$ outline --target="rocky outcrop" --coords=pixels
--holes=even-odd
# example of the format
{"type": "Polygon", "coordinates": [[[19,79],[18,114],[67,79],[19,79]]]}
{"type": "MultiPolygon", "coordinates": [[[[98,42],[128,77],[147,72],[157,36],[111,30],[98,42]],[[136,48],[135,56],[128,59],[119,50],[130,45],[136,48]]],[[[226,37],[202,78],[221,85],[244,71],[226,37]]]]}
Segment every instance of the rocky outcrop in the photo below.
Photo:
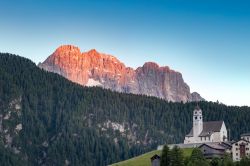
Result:
{"type": "Polygon", "coordinates": [[[120,92],[139,94],[158,97],[170,101],[178,102],[183,101],[183,102],[203,100],[198,93],[190,93],[190,89],[183,79],[181,73],[172,70],[168,67],[161,67],[153,62],[148,62],[135,70],[126,66],[116,58],[114,56],[100,53],[93,49],[87,52],[82,53],[78,47],[69,45],[65,45],[60,47],[42,63],[37,64],[39,67],[51,72],[57,73],[72,81],[85,86],[98,86],[120,92]]]}

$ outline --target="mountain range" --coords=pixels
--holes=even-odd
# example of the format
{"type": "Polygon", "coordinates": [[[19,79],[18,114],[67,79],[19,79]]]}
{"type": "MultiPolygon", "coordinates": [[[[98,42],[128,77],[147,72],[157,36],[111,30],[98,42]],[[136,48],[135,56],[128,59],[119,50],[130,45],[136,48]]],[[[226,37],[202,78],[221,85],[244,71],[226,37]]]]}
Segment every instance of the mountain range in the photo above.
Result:
{"type": "Polygon", "coordinates": [[[126,67],[125,64],[120,61],[115,57],[111,55],[100,53],[94,49],[87,52],[81,52],[79,48],[71,45],[63,45],[56,49],[54,53],[47,58],[43,63],[39,63],[38,66],[43,69],[52,72],[57,73],[70,80],[81,85],[88,86],[98,86],[115,91],[120,92],[138,94],[153,96],[164,99],[168,101],[179,102],[183,102],[200,101],[204,100],[197,92],[191,93],[189,86],[184,81],[181,73],[173,70],[166,66],[162,67],[153,62],[147,62],[141,67],[134,69],[130,67],[126,67]]]}

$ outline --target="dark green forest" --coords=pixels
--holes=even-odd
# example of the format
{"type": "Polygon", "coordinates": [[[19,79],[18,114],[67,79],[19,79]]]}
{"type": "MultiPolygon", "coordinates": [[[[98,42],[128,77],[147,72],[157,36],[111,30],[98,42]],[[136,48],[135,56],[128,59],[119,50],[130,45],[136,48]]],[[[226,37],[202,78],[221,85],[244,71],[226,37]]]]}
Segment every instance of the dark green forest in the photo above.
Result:
{"type": "MultiPolygon", "coordinates": [[[[1,52],[0,57],[0,161],[1,165],[63,165],[102,166],[126,159],[145,152],[155,149],[157,145],[183,142],[184,136],[190,131],[192,124],[192,112],[197,103],[174,103],[151,97],[113,92],[96,87],[88,88],[73,83],[58,75],[41,70],[30,60],[14,55],[1,52]],[[119,127],[123,129],[118,131],[119,127]]],[[[203,111],[204,120],[224,120],[227,127],[231,132],[231,139],[238,139],[241,133],[250,131],[250,107],[227,106],[223,104],[203,101],[198,103],[203,111]]]]}

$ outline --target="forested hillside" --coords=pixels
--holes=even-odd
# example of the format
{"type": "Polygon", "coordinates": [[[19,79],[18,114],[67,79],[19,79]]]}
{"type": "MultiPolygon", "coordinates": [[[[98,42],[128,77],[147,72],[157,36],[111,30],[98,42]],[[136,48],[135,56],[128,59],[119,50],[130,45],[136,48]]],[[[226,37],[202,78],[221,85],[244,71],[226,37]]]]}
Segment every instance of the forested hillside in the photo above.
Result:
{"type": "MultiPolygon", "coordinates": [[[[152,97],[118,93],[98,88],[86,88],[71,82],[58,75],[41,70],[30,60],[13,55],[0,53],[0,165],[84,165],[88,166],[95,165],[101,166],[116,162],[145,152],[154,149],[157,145],[165,143],[175,143],[182,142],[185,136],[191,128],[192,122],[192,111],[197,103],[171,103],[152,97]]],[[[203,111],[204,120],[224,120],[227,127],[231,129],[231,137],[236,140],[242,132],[250,132],[250,107],[229,107],[222,104],[207,102],[199,102],[199,105],[203,111]]]]}

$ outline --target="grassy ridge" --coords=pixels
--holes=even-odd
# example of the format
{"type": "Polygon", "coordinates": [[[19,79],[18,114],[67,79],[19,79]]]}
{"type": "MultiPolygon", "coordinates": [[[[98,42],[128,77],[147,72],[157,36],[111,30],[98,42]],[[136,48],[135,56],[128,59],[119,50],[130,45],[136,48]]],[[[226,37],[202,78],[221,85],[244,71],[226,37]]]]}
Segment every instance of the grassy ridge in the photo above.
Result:
{"type": "MultiPolygon", "coordinates": [[[[116,163],[110,166],[151,166],[151,163],[150,158],[155,154],[161,155],[161,150],[154,150],[156,151],[152,151],[136,157],[132,158],[128,160],[123,161],[118,163],[116,163]]],[[[192,148],[188,148],[186,149],[182,149],[184,154],[184,157],[189,157],[191,154],[193,149],[192,148]]]]}

